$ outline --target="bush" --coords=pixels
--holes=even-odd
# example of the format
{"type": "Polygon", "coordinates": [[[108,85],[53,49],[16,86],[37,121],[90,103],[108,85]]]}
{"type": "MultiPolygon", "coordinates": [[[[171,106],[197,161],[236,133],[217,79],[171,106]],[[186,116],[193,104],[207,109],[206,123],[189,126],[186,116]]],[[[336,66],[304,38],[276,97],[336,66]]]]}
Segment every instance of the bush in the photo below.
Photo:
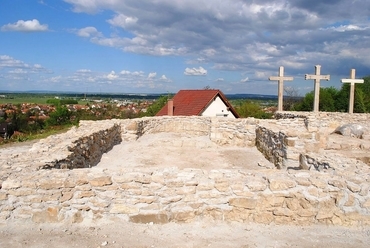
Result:
{"type": "Polygon", "coordinates": [[[252,101],[248,100],[244,102],[238,107],[236,107],[236,111],[239,115],[241,117],[252,117],[260,119],[268,119],[272,118],[273,113],[267,113],[264,111],[262,109],[259,104],[253,103],[252,101]]]}

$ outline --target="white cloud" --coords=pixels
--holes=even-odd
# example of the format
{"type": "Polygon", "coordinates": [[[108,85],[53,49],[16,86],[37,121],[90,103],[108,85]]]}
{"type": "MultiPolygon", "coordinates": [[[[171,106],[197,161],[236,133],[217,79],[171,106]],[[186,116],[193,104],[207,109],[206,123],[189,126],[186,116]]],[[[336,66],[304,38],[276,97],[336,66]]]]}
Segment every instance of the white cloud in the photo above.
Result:
{"type": "Polygon", "coordinates": [[[87,73],[91,73],[91,70],[87,69],[80,69],[75,72],[77,73],[83,73],[83,74],[87,73]]]}
{"type": "Polygon", "coordinates": [[[36,19],[31,20],[23,21],[25,20],[19,20],[15,23],[11,24],[11,23],[5,25],[1,27],[1,31],[9,31],[28,32],[39,32],[48,31],[48,25],[44,24],[40,24],[38,20],[36,19]]]}
{"type": "Polygon", "coordinates": [[[11,67],[15,68],[18,67],[25,68],[29,68],[29,65],[19,60],[17,60],[7,55],[0,55],[0,68],[3,67],[11,67]]]}
{"type": "Polygon", "coordinates": [[[112,71],[105,77],[109,80],[114,80],[118,78],[119,76],[114,72],[116,71],[112,71]]]}
{"type": "Polygon", "coordinates": [[[101,36],[101,33],[99,32],[98,31],[95,27],[90,27],[92,26],[88,27],[87,27],[80,29],[76,31],[75,31],[77,35],[81,37],[85,37],[87,38],[92,37],[101,36]]]}
{"type": "Polygon", "coordinates": [[[149,72],[148,79],[154,79],[156,77],[157,73],[155,72],[151,72],[150,74],[149,72]]]}
{"type": "Polygon", "coordinates": [[[241,83],[245,83],[245,82],[249,81],[249,78],[247,77],[245,78],[240,80],[241,83]]]}
{"type": "Polygon", "coordinates": [[[341,25],[339,26],[334,26],[327,28],[323,28],[320,30],[331,30],[339,32],[354,31],[362,31],[367,29],[370,27],[362,27],[355,25],[341,25]]]}
{"type": "Polygon", "coordinates": [[[218,78],[214,81],[219,82],[223,82],[224,80],[224,78],[218,78]]]}
{"type": "Polygon", "coordinates": [[[207,70],[206,70],[202,67],[198,67],[200,68],[186,68],[184,73],[185,75],[196,76],[202,76],[207,75],[207,70]]]}

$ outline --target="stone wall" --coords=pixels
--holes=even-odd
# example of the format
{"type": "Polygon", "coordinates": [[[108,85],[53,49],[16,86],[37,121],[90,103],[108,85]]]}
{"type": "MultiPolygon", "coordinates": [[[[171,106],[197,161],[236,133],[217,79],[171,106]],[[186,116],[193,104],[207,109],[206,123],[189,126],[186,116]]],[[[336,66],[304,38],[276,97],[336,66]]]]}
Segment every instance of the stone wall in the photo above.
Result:
{"type": "MultiPolygon", "coordinates": [[[[264,223],[307,224],[321,223],[339,225],[370,225],[370,166],[349,159],[348,166],[337,163],[334,169],[323,172],[292,169],[283,170],[269,169],[256,171],[246,170],[211,170],[166,168],[166,169],[122,169],[118,171],[93,167],[104,153],[122,140],[135,140],[145,134],[159,132],[174,132],[192,135],[209,135],[210,139],[219,145],[240,146],[253,146],[256,141],[256,131],[262,129],[268,144],[276,133],[285,134],[276,140],[286,145],[285,160],[297,163],[295,154],[306,153],[311,142],[325,146],[326,136],[339,124],[355,120],[354,117],[338,114],[338,119],[331,116],[320,118],[309,115],[269,120],[244,119],[228,120],[220,118],[190,117],[167,117],[89,122],[81,122],[79,127],[71,130],[65,134],[52,136],[35,144],[31,150],[22,154],[12,155],[0,161],[0,223],[20,219],[30,219],[35,222],[58,222],[77,223],[99,220],[104,218],[146,223],[186,222],[206,218],[229,221],[239,221],[264,223]]],[[[364,123],[367,119],[359,114],[358,121],[364,123]]]]}
{"type": "MultiPolygon", "coordinates": [[[[361,142],[352,142],[348,139],[342,141],[347,144],[340,145],[356,149],[368,149],[367,140],[370,140],[370,131],[369,114],[355,114],[339,113],[321,112],[317,113],[309,112],[281,112],[276,114],[277,120],[263,122],[262,126],[257,128],[256,137],[256,143],[257,147],[265,156],[269,161],[274,162],[278,168],[282,168],[295,167],[299,166],[299,157],[303,155],[321,152],[326,149],[330,149],[334,146],[330,142],[331,134],[341,125],[353,123],[359,124],[365,128],[366,134],[361,142]]],[[[326,160],[336,163],[335,158],[326,158],[326,160]]]]}
{"type": "Polygon", "coordinates": [[[252,171],[213,170],[209,172],[197,169],[180,170],[173,168],[158,170],[147,169],[139,171],[122,169],[118,172],[103,171],[96,168],[80,170],[42,170],[26,175],[8,178],[2,185],[0,192],[1,211],[0,220],[29,219],[39,223],[54,222],[78,223],[84,221],[93,221],[104,218],[146,223],[184,222],[205,218],[228,221],[243,221],[263,223],[308,224],[321,223],[339,225],[370,225],[369,181],[354,177],[343,179],[344,175],[322,174],[318,172],[284,171],[273,171],[269,170],[256,172],[252,171]]]}

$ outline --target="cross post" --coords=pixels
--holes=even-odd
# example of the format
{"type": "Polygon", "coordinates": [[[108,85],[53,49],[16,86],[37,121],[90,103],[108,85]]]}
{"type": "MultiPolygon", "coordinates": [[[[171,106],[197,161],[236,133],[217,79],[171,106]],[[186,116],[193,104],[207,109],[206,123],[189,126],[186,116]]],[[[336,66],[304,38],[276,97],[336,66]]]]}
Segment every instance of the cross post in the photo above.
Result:
{"type": "Polygon", "coordinates": [[[278,81],[278,111],[283,111],[283,86],[284,80],[288,81],[292,81],[293,79],[293,77],[284,77],[284,67],[282,66],[280,66],[279,71],[279,76],[271,76],[270,75],[269,80],[273,80],[278,81]]]}
{"type": "Polygon", "coordinates": [[[314,80],[314,110],[312,111],[316,112],[319,112],[319,103],[320,85],[320,80],[322,79],[328,81],[330,80],[330,75],[320,75],[321,65],[316,65],[315,68],[315,74],[305,74],[305,80],[314,80]]]}
{"type": "Polygon", "coordinates": [[[350,78],[348,79],[342,79],[341,82],[344,83],[350,83],[350,91],[349,108],[349,113],[351,114],[353,113],[354,103],[354,97],[355,87],[355,83],[364,83],[364,80],[362,79],[355,79],[355,69],[351,69],[350,74],[350,78]]]}

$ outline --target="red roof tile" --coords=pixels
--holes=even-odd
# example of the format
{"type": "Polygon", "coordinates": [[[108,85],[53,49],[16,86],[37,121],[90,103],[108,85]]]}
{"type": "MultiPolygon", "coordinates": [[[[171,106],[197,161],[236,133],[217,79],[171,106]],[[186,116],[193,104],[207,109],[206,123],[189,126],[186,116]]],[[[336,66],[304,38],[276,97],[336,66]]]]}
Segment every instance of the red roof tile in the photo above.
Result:
{"type": "MultiPolygon", "coordinates": [[[[200,116],[203,112],[211,103],[218,95],[222,100],[230,109],[234,116],[238,118],[239,116],[236,112],[223,94],[220,90],[180,90],[173,98],[174,113],[172,114],[175,116],[200,116]]],[[[155,115],[158,116],[168,115],[168,103],[155,115]]]]}

